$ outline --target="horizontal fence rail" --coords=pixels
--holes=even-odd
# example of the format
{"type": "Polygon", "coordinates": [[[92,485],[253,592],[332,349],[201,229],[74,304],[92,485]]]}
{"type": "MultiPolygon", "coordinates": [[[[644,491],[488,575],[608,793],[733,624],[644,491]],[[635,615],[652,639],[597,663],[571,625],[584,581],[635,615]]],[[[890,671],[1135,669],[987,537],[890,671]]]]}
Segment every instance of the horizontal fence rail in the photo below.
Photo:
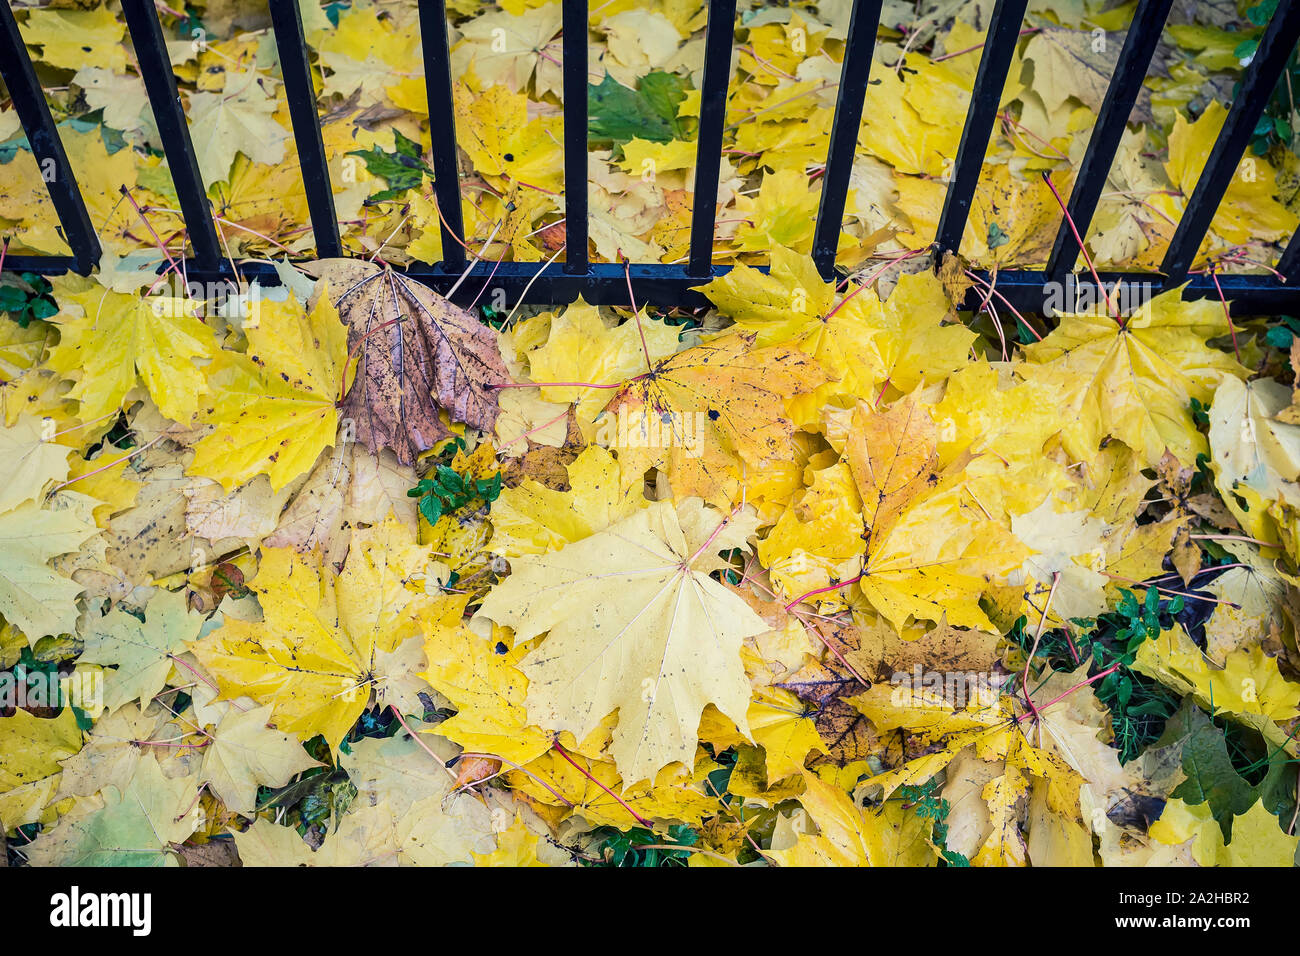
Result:
{"type": "MultiPolygon", "coordinates": [[[[731,268],[714,262],[713,235],[734,40],[736,0],[708,0],[689,252],[685,264],[589,262],[587,168],[588,0],[563,0],[562,19],[565,250],[562,264],[469,261],[465,244],[445,0],[418,0],[435,196],[441,219],[442,262],[408,264],[404,274],[441,292],[448,292],[468,269],[468,277],[504,290],[507,301],[557,305],[581,296],[593,304],[627,304],[630,285],[637,300],[663,307],[695,308],[708,304],[695,287],[731,268]]],[[[1157,273],[1105,272],[1099,276],[1108,287],[1120,282],[1147,295],[1185,282],[1189,298],[1218,297],[1220,288],[1239,315],[1300,314],[1300,233],[1293,237],[1282,254],[1276,275],[1189,274],[1189,269],[1300,35],[1300,3],[1282,2],[1270,20],[1157,273]]],[[[153,0],[121,0],[130,39],[163,145],[189,239],[188,276],[203,281],[232,281],[236,276],[278,284],[274,267],[262,262],[232,263],[223,256],[153,0]]],[[[0,3],[0,71],[34,155],[43,173],[70,256],[6,256],[5,269],[54,275],[71,270],[88,275],[100,257],[99,241],[10,6],[0,3]]],[[[1028,0],[996,0],[933,246],[938,254],[960,249],[1028,0]]],[[[883,0],[853,0],[812,248],[813,259],[823,278],[832,279],[883,0]]],[[[297,0],[267,0],[318,257],[343,255],[307,44],[297,0]]],[[[1067,205],[1081,236],[1086,236],[1173,0],[1139,0],[1067,205]]],[[[1022,312],[1043,313],[1062,305],[1061,288],[1092,286],[1091,274],[1078,275],[1079,243],[1064,216],[1044,270],[1001,270],[996,275],[996,297],[1022,312]]],[[[971,289],[964,307],[976,308],[984,294],[971,289]]],[[[987,282],[994,278],[984,270],[971,271],[987,282]]]]}

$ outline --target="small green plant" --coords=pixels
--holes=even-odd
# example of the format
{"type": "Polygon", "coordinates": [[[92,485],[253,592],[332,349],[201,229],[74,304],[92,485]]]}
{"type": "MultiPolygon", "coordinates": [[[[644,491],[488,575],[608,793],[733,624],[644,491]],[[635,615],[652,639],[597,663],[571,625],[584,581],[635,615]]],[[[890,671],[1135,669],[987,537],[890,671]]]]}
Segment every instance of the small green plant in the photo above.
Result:
{"type": "Polygon", "coordinates": [[[418,484],[407,492],[408,496],[418,498],[418,507],[420,512],[430,524],[436,523],[444,514],[455,511],[474,501],[492,502],[498,497],[502,486],[502,475],[499,473],[488,479],[473,478],[461,474],[444,464],[437,464],[431,475],[420,480],[418,484]]]}
{"type": "Polygon", "coordinates": [[[1156,588],[1149,587],[1141,601],[1131,590],[1123,590],[1116,611],[1097,619],[1095,628],[1079,640],[1080,654],[1091,653],[1094,664],[1091,672],[1098,674],[1110,669],[1110,673],[1093,685],[1097,697],[1111,712],[1116,747],[1122,764],[1132,760],[1159,737],[1167,720],[1178,707],[1178,699],[1158,684],[1130,669],[1140,646],[1173,625],[1173,617],[1184,609],[1184,597],[1177,595],[1163,602],[1156,588]]]}
{"type": "Polygon", "coordinates": [[[1286,350],[1290,348],[1295,335],[1300,334],[1300,320],[1293,317],[1284,316],[1277,319],[1281,324],[1269,326],[1265,334],[1265,341],[1273,347],[1286,350]]]}
{"type": "MultiPolygon", "coordinates": [[[[1131,669],[1140,645],[1173,626],[1173,618],[1183,610],[1185,600],[1179,595],[1162,601],[1157,588],[1149,587],[1141,599],[1132,591],[1123,589],[1117,609],[1098,618],[1070,619],[1071,629],[1059,628],[1044,632],[1039,640],[1036,658],[1047,659],[1054,670],[1071,670],[1090,658],[1089,676],[1103,675],[1091,685],[1099,701],[1110,710],[1116,746],[1121,764],[1133,759],[1159,737],[1169,716],[1177,709],[1179,699],[1157,683],[1131,669]]],[[[1008,636],[1027,653],[1034,643],[1032,630],[1021,616],[1008,636]]]]}
{"type": "Polygon", "coordinates": [[[945,865],[955,867],[967,867],[971,865],[967,857],[946,847],[948,828],[946,821],[950,808],[949,802],[936,794],[938,787],[938,780],[933,778],[924,784],[901,786],[898,791],[900,797],[911,805],[919,817],[933,820],[932,835],[933,844],[940,849],[941,860],[945,865]]]}
{"type": "MultiPolygon", "coordinates": [[[[1277,83],[1252,133],[1251,150],[1257,155],[1263,155],[1276,146],[1290,147],[1293,137],[1292,117],[1294,109],[1294,87],[1300,80],[1300,61],[1293,52],[1288,60],[1284,74],[1277,83]]],[[[1255,30],[1234,49],[1233,54],[1241,63],[1246,64],[1257,53],[1264,28],[1279,8],[1279,0],[1262,0],[1247,9],[1246,16],[1255,30]]]]}
{"type": "Polygon", "coordinates": [[[25,329],[31,321],[47,319],[57,313],[58,307],[52,295],[52,286],[45,278],[34,273],[25,272],[16,274],[10,274],[0,279],[0,309],[25,329]]]}
{"type": "Polygon", "coordinates": [[[258,810],[275,810],[279,821],[292,828],[314,845],[336,830],[339,822],[357,796],[358,791],[344,770],[334,766],[332,752],[322,736],[318,735],[303,743],[309,754],[321,762],[321,766],[305,771],[287,785],[278,788],[258,787],[258,810]]]}
{"type": "Polygon", "coordinates": [[[1209,406],[1202,403],[1195,397],[1192,397],[1190,401],[1190,408],[1194,422],[1198,426],[1209,426],[1209,418],[1208,414],[1209,406]]]}
{"type": "Polygon", "coordinates": [[[699,840],[699,835],[687,825],[673,825],[664,836],[644,828],[636,827],[624,831],[611,827],[601,827],[594,831],[598,838],[593,847],[598,857],[597,861],[584,860],[584,865],[596,867],[683,867],[689,864],[690,850],[664,849],[665,845],[674,844],[692,848],[699,840]]]}

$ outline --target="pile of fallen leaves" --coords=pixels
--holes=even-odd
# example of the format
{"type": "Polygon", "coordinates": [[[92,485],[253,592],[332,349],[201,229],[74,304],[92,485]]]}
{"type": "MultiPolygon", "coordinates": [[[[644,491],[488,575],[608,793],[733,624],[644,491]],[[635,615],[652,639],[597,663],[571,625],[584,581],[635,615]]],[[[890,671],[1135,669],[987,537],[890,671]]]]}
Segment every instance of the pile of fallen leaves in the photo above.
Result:
{"type": "MultiPolygon", "coordinates": [[[[11,864],[966,865],[1290,865],[1296,851],[1300,588],[1300,325],[1234,318],[1224,301],[1106,297],[1048,321],[994,311],[957,311],[971,280],[959,259],[928,254],[987,25],[988,3],[886,4],[835,282],[822,281],[808,255],[843,45],[844,5],[741,7],[714,255],[736,267],[702,287],[712,309],[530,308],[452,304],[385,264],[441,257],[438,215],[421,138],[427,118],[414,3],[304,4],[347,260],[315,260],[270,37],[258,5],[215,0],[162,14],[222,239],[233,260],[279,255],[278,283],[215,300],[174,280],[186,237],[118,13],[94,2],[33,8],[21,18],[107,252],[90,278],[4,275],[0,290],[0,828],[11,864]]],[[[593,10],[591,192],[595,256],[672,262],[687,252],[704,9],[700,2],[614,3],[593,10]]],[[[455,1],[453,45],[467,243],[476,256],[538,261],[563,254],[559,3],[455,1]]],[[[1125,7],[1037,3],[1018,50],[962,253],[981,266],[1041,265],[1061,217],[1043,171],[1064,196],[1120,45],[1125,7]]],[[[1157,264],[1215,135],[1259,7],[1179,3],[1088,239],[1095,261],[1130,268],[1157,264]]],[[[1278,118],[1229,190],[1198,264],[1230,270],[1270,261],[1296,224],[1290,125],[1278,118]]],[[[64,252],[35,163],[8,108],[0,113],[0,225],[10,252],[64,252]]]]}

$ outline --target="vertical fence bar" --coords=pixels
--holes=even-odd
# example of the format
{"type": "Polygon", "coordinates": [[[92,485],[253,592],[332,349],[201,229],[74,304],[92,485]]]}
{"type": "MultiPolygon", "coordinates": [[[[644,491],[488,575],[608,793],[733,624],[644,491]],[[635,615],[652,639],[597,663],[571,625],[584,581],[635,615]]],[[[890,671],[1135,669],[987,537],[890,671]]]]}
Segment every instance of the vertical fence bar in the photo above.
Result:
{"type": "Polygon", "coordinates": [[[461,206],[454,113],[454,103],[448,42],[445,0],[419,0],[418,6],[430,126],[431,148],[435,178],[434,186],[435,196],[441,215],[443,262],[449,269],[461,269],[465,266],[464,230],[461,206]]]}
{"type": "Polygon", "coordinates": [[[1278,261],[1277,270],[1283,277],[1283,281],[1289,284],[1300,284],[1300,232],[1296,232],[1292,237],[1278,261]]]}
{"type": "MultiPolygon", "coordinates": [[[[1085,240],[1099,199],[1134,105],[1139,94],[1173,0],[1139,0],[1130,28],[1127,33],[1067,205],[1069,215],[1085,240]]],[[[1061,281],[1066,273],[1073,270],[1080,249],[1068,222],[1062,219],[1045,271],[1050,281],[1061,281]]]]}
{"type": "Polygon", "coordinates": [[[936,237],[937,246],[942,251],[958,251],[965,228],[1006,79],[1014,53],[1028,0],[996,0],[954,166],[954,175],[946,195],[936,237]]]}
{"type": "Polygon", "coordinates": [[[585,274],[588,270],[588,17],[588,0],[562,0],[563,23],[562,60],[563,65],[565,234],[566,242],[564,270],[571,274],[585,274]]]}
{"type": "Polygon", "coordinates": [[[221,254],[210,207],[197,162],[157,13],[151,0],[121,0],[132,44],[164,149],[170,174],[176,190],[196,263],[200,270],[220,271],[221,254]]]}
{"type": "Polygon", "coordinates": [[[854,159],[883,0],[854,0],[847,37],[835,110],[832,122],[826,166],[812,248],[812,257],[821,276],[829,280],[833,274],[837,247],[854,159]]]}
{"type": "Polygon", "coordinates": [[[269,0],[269,4],[278,56],[287,99],[318,258],[342,257],[342,249],[310,66],[301,13],[297,0],[269,0]]]}
{"type": "Polygon", "coordinates": [[[87,275],[100,258],[101,248],[41,87],[8,2],[0,3],[0,70],[31,149],[44,178],[61,227],[79,273],[87,275]]]}
{"type": "Polygon", "coordinates": [[[1213,147],[1168,247],[1160,272],[1165,274],[1165,289],[1183,282],[1244,153],[1265,106],[1283,71],[1300,35],[1300,3],[1287,0],[1279,6],[1266,28],[1256,52],[1245,72],[1221,132],[1213,147]]]}
{"type": "Polygon", "coordinates": [[[706,277],[711,273],[717,197],[726,104],[730,79],[736,0],[710,0],[706,32],[701,102],[698,134],[688,272],[691,276],[706,277]]]}

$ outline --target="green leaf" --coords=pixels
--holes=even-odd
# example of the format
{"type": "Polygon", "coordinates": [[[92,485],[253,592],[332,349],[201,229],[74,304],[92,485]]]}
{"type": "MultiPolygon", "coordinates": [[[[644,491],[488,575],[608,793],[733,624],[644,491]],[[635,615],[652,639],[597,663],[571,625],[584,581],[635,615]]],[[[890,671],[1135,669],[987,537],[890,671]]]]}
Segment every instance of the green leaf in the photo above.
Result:
{"type": "Polygon", "coordinates": [[[1156,746],[1163,746],[1182,741],[1182,768],[1187,777],[1170,795],[1193,805],[1208,802],[1213,816],[1222,826],[1231,822],[1232,816],[1242,814],[1254,804],[1258,796],[1255,789],[1234,768],[1229,755],[1224,734],[1202,711],[1188,700],[1184,700],[1182,707],[1169,721],[1164,735],[1156,746]]]}
{"type": "Polygon", "coordinates": [[[635,138],[659,142],[667,142],[680,137],[680,127],[676,117],[677,105],[686,97],[681,79],[672,74],[657,72],[640,79],[638,91],[623,86],[606,73],[600,85],[588,84],[589,135],[593,140],[609,142],[620,145],[635,138]]]}
{"type": "Polygon", "coordinates": [[[431,495],[421,498],[418,504],[419,511],[431,525],[436,523],[441,517],[443,513],[443,507],[441,502],[434,496],[431,495]]]}
{"type": "Polygon", "coordinates": [[[1264,1],[1249,8],[1246,13],[1251,23],[1260,27],[1266,25],[1276,11],[1280,0],[1262,0],[1264,1]]]}
{"type": "Polygon", "coordinates": [[[675,74],[658,71],[650,73],[639,81],[638,87],[640,94],[644,97],[656,114],[667,119],[674,132],[674,138],[681,138],[679,122],[677,116],[680,105],[686,98],[685,84],[682,78],[675,74]]]}
{"type": "Polygon", "coordinates": [[[384,178],[389,183],[389,188],[373,195],[366,202],[371,203],[398,198],[410,190],[420,187],[426,174],[433,178],[432,170],[422,161],[420,144],[407,138],[399,130],[394,130],[395,151],[387,154],[377,147],[366,150],[349,151],[348,155],[360,157],[365,161],[367,169],[371,174],[384,178]]]}
{"type": "Polygon", "coordinates": [[[447,466],[439,464],[436,468],[439,484],[450,493],[463,496],[466,492],[463,476],[447,466]]]}

